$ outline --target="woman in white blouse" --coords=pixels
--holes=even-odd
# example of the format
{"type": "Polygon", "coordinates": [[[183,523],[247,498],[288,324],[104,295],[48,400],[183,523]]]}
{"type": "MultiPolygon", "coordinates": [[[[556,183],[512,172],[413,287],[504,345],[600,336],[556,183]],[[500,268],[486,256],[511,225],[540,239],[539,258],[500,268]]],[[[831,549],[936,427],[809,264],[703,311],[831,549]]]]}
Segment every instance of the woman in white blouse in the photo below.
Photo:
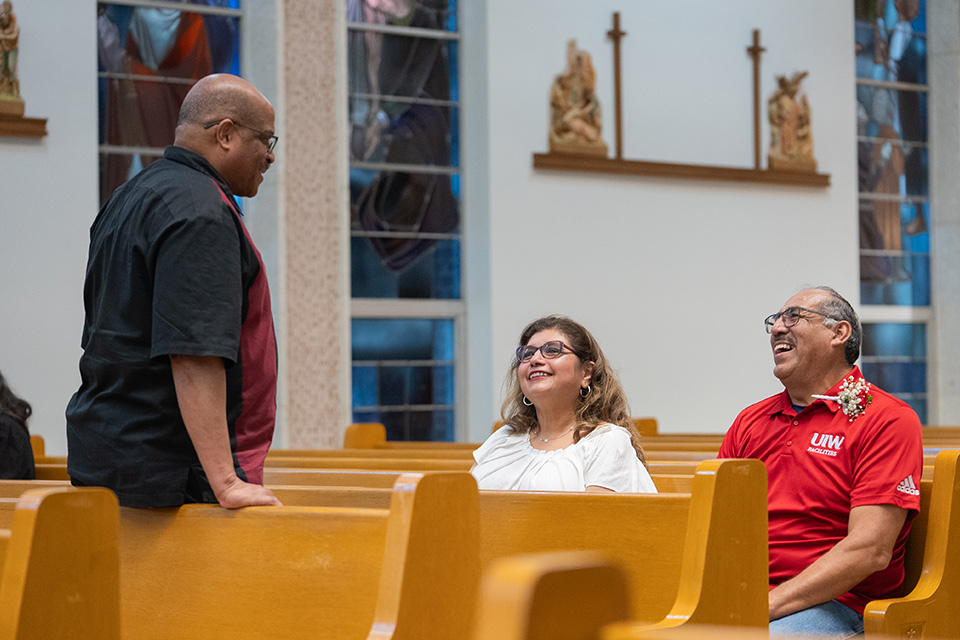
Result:
{"type": "Polygon", "coordinates": [[[630,416],[626,397],[620,384],[592,335],[581,325],[564,316],[549,316],[534,321],[523,330],[513,363],[507,377],[508,393],[501,410],[504,425],[474,452],[475,464],[472,471],[480,489],[499,489],[603,492],[638,492],[655,493],[656,489],[646,469],[639,434],[630,416]]]}

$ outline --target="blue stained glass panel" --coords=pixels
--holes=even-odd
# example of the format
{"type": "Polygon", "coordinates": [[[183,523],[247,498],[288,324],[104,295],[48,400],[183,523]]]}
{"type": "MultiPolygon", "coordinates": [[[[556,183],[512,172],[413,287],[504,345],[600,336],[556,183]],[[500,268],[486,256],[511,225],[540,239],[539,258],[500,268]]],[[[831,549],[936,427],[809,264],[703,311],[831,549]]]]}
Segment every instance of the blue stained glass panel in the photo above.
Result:
{"type": "Polygon", "coordinates": [[[449,441],[454,439],[455,369],[455,332],[453,319],[391,319],[353,319],[352,327],[353,393],[354,421],[384,423],[390,440],[434,440],[449,441]]]}
{"type": "Polygon", "coordinates": [[[926,341],[926,326],[921,323],[864,323],[861,365],[864,376],[872,383],[907,402],[917,413],[922,423],[926,423],[927,418],[926,341]]]}

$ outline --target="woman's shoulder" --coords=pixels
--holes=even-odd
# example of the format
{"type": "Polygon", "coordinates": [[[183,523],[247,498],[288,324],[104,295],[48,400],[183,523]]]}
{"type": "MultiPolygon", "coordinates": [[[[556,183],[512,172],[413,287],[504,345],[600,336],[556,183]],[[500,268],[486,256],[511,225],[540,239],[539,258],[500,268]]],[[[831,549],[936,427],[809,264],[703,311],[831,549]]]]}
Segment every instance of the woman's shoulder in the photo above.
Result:
{"type": "Polygon", "coordinates": [[[487,439],[475,452],[475,457],[478,461],[492,452],[508,449],[520,449],[523,445],[528,444],[528,440],[525,434],[520,434],[512,427],[508,425],[504,425],[491,434],[487,439]]]}
{"type": "Polygon", "coordinates": [[[608,439],[625,438],[629,440],[631,436],[628,430],[621,426],[610,423],[602,423],[596,427],[582,439],[582,441],[608,439]]]}

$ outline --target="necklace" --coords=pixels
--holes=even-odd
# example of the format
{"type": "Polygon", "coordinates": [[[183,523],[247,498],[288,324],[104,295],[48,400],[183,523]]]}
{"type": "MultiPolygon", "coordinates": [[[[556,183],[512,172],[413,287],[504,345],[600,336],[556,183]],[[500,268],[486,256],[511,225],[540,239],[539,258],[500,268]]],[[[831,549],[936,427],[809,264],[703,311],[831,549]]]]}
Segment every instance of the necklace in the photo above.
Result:
{"type": "Polygon", "coordinates": [[[568,433],[574,431],[574,426],[572,426],[566,431],[559,435],[555,436],[551,438],[543,438],[538,435],[534,435],[537,439],[545,443],[564,437],[568,433]]]}

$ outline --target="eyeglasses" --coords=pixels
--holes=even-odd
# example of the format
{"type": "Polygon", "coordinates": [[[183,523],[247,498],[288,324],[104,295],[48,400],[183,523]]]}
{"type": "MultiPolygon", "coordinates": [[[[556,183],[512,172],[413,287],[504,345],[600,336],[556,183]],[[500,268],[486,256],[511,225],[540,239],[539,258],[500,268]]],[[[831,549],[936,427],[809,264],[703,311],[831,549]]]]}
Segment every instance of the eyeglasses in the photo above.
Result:
{"type": "Polygon", "coordinates": [[[562,355],[564,349],[568,350],[579,357],[579,354],[561,341],[548,341],[538,347],[530,345],[524,345],[517,348],[516,352],[516,356],[519,362],[529,362],[538,350],[545,359],[556,359],[562,355]]]}
{"type": "Polygon", "coordinates": [[[784,326],[791,327],[797,324],[800,319],[804,317],[801,312],[811,313],[835,320],[840,320],[827,314],[814,310],[801,307],[790,307],[781,312],[770,315],[764,321],[765,329],[768,334],[772,333],[773,327],[778,319],[782,319],[784,326]]]}
{"type": "Polygon", "coordinates": [[[247,129],[259,135],[260,141],[266,145],[268,152],[273,152],[274,149],[278,141],[278,136],[273,134],[244,125],[230,118],[223,118],[219,120],[206,123],[202,125],[203,129],[206,130],[218,125],[224,120],[229,120],[236,126],[247,129]]]}

